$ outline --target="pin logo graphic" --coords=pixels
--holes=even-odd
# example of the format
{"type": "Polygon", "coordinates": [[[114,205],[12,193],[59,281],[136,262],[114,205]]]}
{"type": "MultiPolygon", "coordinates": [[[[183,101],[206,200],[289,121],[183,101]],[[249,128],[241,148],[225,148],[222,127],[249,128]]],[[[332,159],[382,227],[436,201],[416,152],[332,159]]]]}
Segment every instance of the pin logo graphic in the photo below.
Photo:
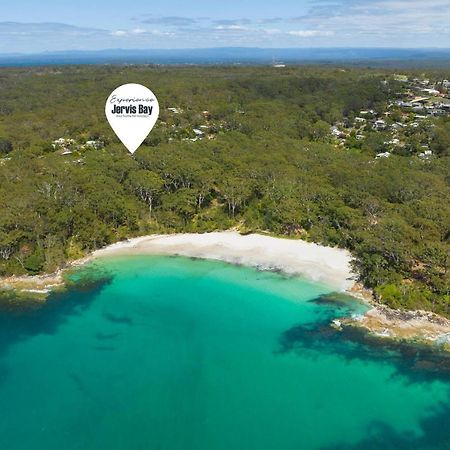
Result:
{"type": "Polygon", "coordinates": [[[139,84],[129,83],[121,86],[114,90],[108,98],[105,107],[105,113],[109,123],[115,133],[128,150],[133,154],[138,148],[153,128],[157,120],[159,113],[159,105],[156,96],[146,87],[139,84]]]}

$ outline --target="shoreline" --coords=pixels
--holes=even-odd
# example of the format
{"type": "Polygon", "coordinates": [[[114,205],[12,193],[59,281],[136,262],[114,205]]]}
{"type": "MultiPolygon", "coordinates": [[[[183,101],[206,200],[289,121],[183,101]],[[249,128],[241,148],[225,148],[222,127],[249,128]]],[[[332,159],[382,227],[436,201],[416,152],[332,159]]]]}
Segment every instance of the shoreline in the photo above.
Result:
{"type": "Polygon", "coordinates": [[[350,289],[355,283],[356,275],[351,268],[352,256],[347,250],[322,246],[304,241],[279,238],[260,234],[241,235],[236,231],[224,231],[201,234],[189,234],[157,235],[141,237],[117,243],[96,251],[91,255],[92,259],[113,256],[154,255],[173,255],[221,261],[255,268],[268,271],[277,271],[290,275],[303,276],[312,281],[324,284],[334,290],[344,292],[350,289]]]}
{"type": "Polygon", "coordinates": [[[13,276],[0,279],[0,289],[19,292],[23,296],[33,294],[37,300],[45,301],[49,293],[56,289],[64,288],[64,272],[98,258],[118,256],[149,255],[173,255],[214,260],[253,267],[259,270],[279,271],[289,275],[302,276],[312,281],[323,284],[336,291],[346,293],[371,307],[363,316],[338,319],[338,327],[360,327],[377,336],[400,340],[438,343],[446,346],[450,345],[450,320],[430,312],[394,310],[377,302],[371,292],[356,282],[357,276],[351,268],[352,255],[347,250],[319,245],[296,239],[289,239],[260,234],[241,235],[236,231],[222,231],[200,234],[186,233],[143,236],[116,243],[95,251],[83,258],[72,262],[53,274],[30,276],[13,276]]]}

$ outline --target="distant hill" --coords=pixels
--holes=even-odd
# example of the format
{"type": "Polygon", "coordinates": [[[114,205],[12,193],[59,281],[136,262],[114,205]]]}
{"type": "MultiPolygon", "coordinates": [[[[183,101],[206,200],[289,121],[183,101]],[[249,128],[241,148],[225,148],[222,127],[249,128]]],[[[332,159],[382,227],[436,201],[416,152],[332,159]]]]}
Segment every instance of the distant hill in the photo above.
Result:
{"type": "Polygon", "coordinates": [[[158,49],[136,50],[114,49],[95,51],[73,51],[47,52],[36,54],[0,54],[0,66],[15,66],[81,64],[249,64],[262,65],[271,64],[276,61],[288,64],[337,64],[341,63],[368,66],[390,66],[421,67],[425,66],[450,67],[450,49],[415,49],[371,48],[292,48],[286,49],[231,47],[221,48],[187,49],[158,49]]]}

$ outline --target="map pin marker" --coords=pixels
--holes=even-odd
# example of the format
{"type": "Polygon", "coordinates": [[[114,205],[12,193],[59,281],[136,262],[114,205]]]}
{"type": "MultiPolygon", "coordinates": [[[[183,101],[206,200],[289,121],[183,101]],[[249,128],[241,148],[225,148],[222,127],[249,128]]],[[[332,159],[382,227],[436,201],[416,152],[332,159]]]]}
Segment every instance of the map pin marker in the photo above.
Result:
{"type": "Polygon", "coordinates": [[[115,133],[128,150],[133,154],[141,144],[153,128],[157,120],[159,113],[159,104],[155,95],[146,87],[139,84],[129,83],[121,86],[114,90],[107,99],[105,107],[105,113],[109,123],[115,133]]]}

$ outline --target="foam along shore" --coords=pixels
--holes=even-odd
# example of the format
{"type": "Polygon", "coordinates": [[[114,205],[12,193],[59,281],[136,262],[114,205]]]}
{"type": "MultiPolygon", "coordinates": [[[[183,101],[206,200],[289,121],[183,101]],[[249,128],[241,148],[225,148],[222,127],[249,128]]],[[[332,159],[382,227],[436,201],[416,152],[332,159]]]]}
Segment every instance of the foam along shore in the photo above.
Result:
{"type": "Polygon", "coordinates": [[[354,326],[368,330],[371,333],[379,337],[410,341],[433,342],[444,346],[450,351],[450,320],[444,317],[439,316],[431,312],[418,310],[414,311],[409,311],[393,310],[386,306],[377,303],[373,308],[368,311],[362,316],[358,317],[344,318],[338,321],[341,326],[354,326]]]}
{"type": "Polygon", "coordinates": [[[279,238],[258,234],[242,235],[234,231],[227,231],[202,234],[187,234],[159,235],[136,238],[125,242],[120,242],[94,252],[93,258],[114,255],[140,255],[144,254],[163,255],[176,255],[199,258],[217,260],[254,267],[263,270],[272,270],[294,275],[300,275],[316,282],[322,283],[337,291],[346,291],[354,285],[355,274],[352,272],[351,265],[352,256],[348,251],[336,248],[322,246],[304,241],[279,238]]]}
{"type": "Polygon", "coordinates": [[[48,294],[56,289],[64,288],[63,270],[59,270],[56,272],[51,274],[37,275],[33,276],[27,275],[15,276],[11,276],[0,278],[0,293],[10,291],[20,295],[25,298],[31,298],[34,300],[39,300],[43,301],[47,299],[48,294]]]}

